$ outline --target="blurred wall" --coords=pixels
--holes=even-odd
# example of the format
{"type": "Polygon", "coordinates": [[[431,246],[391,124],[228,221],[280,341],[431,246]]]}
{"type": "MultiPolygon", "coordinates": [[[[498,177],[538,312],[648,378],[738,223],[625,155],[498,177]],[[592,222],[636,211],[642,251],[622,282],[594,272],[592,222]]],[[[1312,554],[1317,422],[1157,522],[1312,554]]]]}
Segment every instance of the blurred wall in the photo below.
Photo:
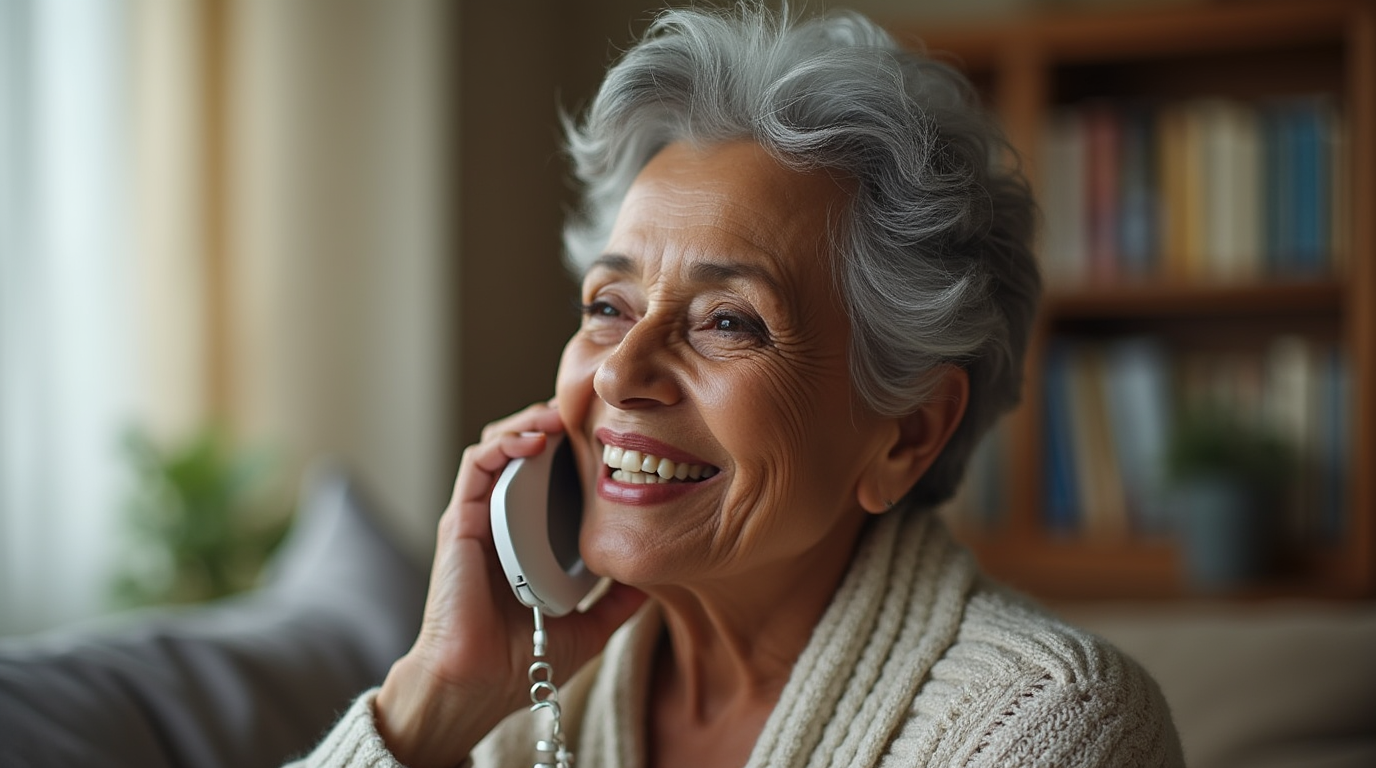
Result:
{"type": "Polygon", "coordinates": [[[240,0],[225,17],[228,52],[226,207],[224,287],[227,318],[224,400],[241,434],[284,446],[297,459],[332,453],[354,467],[415,548],[429,551],[424,539],[446,498],[455,453],[449,428],[456,346],[451,320],[457,270],[450,237],[454,213],[449,193],[451,73],[446,59],[452,44],[449,4],[435,0],[405,2],[240,0]]]}
{"type": "Polygon", "coordinates": [[[554,375],[564,341],[577,325],[577,289],[561,265],[561,221],[573,202],[558,120],[560,107],[573,111],[589,100],[608,62],[645,26],[658,4],[641,0],[574,3],[546,0],[522,3],[466,3],[459,5],[457,68],[460,73],[458,172],[460,224],[458,235],[460,266],[458,418],[454,429],[464,445],[477,439],[483,424],[553,394],[554,375]]]}

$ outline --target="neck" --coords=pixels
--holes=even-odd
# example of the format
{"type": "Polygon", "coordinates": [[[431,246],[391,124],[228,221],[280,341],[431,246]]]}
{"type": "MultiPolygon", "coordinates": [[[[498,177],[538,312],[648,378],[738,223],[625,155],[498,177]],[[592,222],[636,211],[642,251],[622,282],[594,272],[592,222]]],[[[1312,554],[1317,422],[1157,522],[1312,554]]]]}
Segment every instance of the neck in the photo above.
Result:
{"type": "Polygon", "coordinates": [[[833,541],[789,559],[709,583],[646,590],[661,603],[667,634],[657,653],[652,705],[663,713],[672,712],[681,723],[698,726],[772,710],[794,666],[846,572],[866,518],[856,517],[833,534],[849,538],[850,547],[835,547],[833,541]]]}

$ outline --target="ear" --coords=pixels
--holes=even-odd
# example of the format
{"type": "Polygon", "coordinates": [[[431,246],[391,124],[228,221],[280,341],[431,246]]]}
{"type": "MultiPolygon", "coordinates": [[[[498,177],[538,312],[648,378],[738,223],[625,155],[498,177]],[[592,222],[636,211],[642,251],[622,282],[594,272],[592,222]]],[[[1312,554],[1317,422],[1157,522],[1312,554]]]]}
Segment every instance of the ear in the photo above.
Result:
{"type": "Polygon", "coordinates": [[[883,437],[884,443],[864,472],[857,487],[858,502],[870,513],[883,513],[907,493],[935,461],[960,423],[968,403],[969,391],[968,373],[962,368],[954,365],[945,365],[933,371],[933,389],[927,400],[912,413],[892,420],[883,437]]]}

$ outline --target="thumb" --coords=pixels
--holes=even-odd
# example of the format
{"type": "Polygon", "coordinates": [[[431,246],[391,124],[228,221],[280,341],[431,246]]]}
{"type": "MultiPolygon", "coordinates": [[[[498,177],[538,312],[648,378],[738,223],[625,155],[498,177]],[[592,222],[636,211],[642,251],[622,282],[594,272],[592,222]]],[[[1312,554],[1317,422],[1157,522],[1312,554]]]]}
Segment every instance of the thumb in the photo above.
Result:
{"type": "Polygon", "coordinates": [[[557,670],[561,676],[567,676],[601,651],[615,630],[628,621],[646,601],[648,597],[638,589],[624,584],[613,582],[606,594],[593,605],[586,613],[570,615],[549,623],[551,651],[557,651],[559,657],[568,660],[568,665],[557,670]]]}

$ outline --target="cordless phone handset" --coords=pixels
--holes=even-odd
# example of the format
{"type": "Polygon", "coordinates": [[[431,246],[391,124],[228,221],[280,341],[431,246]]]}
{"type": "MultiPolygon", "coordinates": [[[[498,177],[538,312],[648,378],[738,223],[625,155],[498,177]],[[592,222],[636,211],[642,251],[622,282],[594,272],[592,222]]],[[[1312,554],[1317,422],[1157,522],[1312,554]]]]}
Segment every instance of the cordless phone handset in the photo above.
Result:
{"type": "Polygon", "coordinates": [[[563,435],[549,435],[545,452],[536,456],[514,459],[502,472],[493,491],[491,503],[491,522],[497,553],[507,579],[519,601],[552,617],[565,615],[579,605],[600,581],[585,567],[578,549],[578,540],[582,517],[582,494],[572,450],[563,435]]]}

